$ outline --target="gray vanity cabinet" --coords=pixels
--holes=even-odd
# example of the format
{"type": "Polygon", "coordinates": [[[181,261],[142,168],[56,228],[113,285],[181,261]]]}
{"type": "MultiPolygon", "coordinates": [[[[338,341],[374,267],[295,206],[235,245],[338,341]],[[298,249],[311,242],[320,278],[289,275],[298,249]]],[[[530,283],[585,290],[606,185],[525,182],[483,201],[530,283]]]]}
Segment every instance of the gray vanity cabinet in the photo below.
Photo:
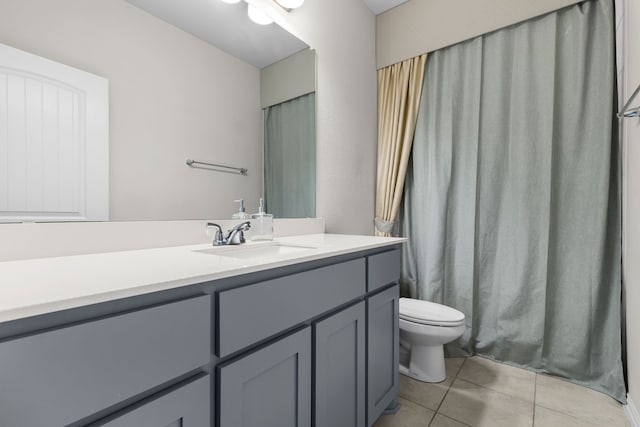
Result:
{"type": "Polygon", "coordinates": [[[365,302],[362,301],[314,324],[315,348],[315,396],[314,409],[315,427],[365,427],[366,423],[365,401],[366,389],[366,364],[365,353],[366,315],[365,302]]]}
{"type": "Polygon", "coordinates": [[[392,402],[393,403],[397,395],[399,386],[399,315],[398,311],[399,297],[399,287],[397,284],[368,298],[367,303],[368,326],[367,331],[367,355],[368,361],[367,386],[368,396],[367,401],[368,423],[370,427],[392,402]]]}
{"type": "Polygon", "coordinates": [[[196,427],[211,426],[211,409],[210,394],[211,386],[209,374],[160,396],[152,399],[123,414],[116,415],[90,425],[90,427],[100,426],[109,427],[196,427]]]}
{"type": "Polygon", "coordinates": [[[114,407],[125,401],[194,371],[211,362],[211,299],[206,295],[80,323],[0,342],[0,427],[46,427],[69,425],[114,407]]]}
{"type": "Polygon", "coordinates": [[[219,421],[218,427],[311,427],[311,327],[307,327],[274,342],[270,342],[267,346],[217,366],[219,406],[217,410],[219,421]]]}
{"type": "Polygon", "coordinates": [[[6,328],[0,323],[0,427],[100,426],[115,427],[327,427],[367,427],[395,400],[398,389],[398,304],[399,250],[373,249],[227,279],[222,279],[98,304],[18,321],[6,328]]]}

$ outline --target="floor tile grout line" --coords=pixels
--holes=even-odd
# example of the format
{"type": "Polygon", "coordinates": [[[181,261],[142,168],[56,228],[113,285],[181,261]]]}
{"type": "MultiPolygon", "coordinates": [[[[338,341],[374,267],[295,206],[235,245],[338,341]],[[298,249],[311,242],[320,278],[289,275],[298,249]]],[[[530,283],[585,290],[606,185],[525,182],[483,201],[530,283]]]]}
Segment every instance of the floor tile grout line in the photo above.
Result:
{"type": "MultiPolygon", "coordinates": [[[[509,396],[518,400],[522,402],[531,403],[533,406],[534,411],[535,409],[535,394],[537,378],[537,374],[535,374],[534,381],[534,397],[532,401],[525,400],[502,392],[473,382],[466,379],[460,379],[460,380],[471,384],[476,386],[505,396],[509,396]]],[[[467,362],[468,358],[465,358],[452,381],[452,382],[439,405],[429,427],[433,421],[438,414],[451,419],[465,425],[467,424],[456,419],[441,413],[439,411],[442,404],[446,398],[450,389],[458,378],[460,372],[462,372],[462,369],[466,362],[467,362]]],[[[533,415],[532,417],[532,424],[533,422],[533,415]]]]}
{"type": "Polygon", "coordinates": [[[540,405],[535,405],[547,410],[556,414],[559,414],[583,423],[588,423],[588,426],[584,426],[587,427],[596,427],[597,425],[590,422],[584,419],[577,417],[565,412],[550,408],[540,405]]]}
{"type": "Polygon", "coordinates": [[[431,419],[427,425],[427,427],[431,427],[437,415],[437,411],[436,413],[435,411],[431,419]]]}
{"type": "Polygon", "coordinates": [[[432,424],[436,416],[439,412],[441,406],[449,392],[453,383],[455,380],[455,378],[454,377],[451,383],[448,387],[445,393],[439,403],[435,411],[431,421],[429,424],[429,426],[432,424]]]}
{"type": "MultiPolygon", "coordinates": [[[[467,359],[466,356],[460,366],[456,372],[452,377],[452,380],[447,389],[436,409],[435,413],[430,424],[429,423],[430,426],[438,413],[452,386],[457,378],[458,374],[462,369],[463,365],[466,363],[467,359]]],[[[441,414],[445,417],[447,415],[441,414]]]]}
{"type": "Polygon", "coordinates": [[[432,426],[431,425],[434,421],[436,416],[439,415],[443,417],[454,421],[466,427],[472,427],[472,426],[466,423],[447,415],[439,413],[436,413],[432,419],[428,427],[432,426]]]}
{"type": "MultiPolygon", "coordinates": [[[[447,390],[440,401],[435,410],[425,405],[424,403],[413,400],[411,396],[405,395],[404,396],[398,393],[398,397],[400,397],[410,402],[428,410],[436,412],[443,400],[451,386],[457,377],[457,375],[460,371],[462,366],[468,357],[459,357],[464,359],[460,366],[456,372],[452,377],[452,383],[447,386],[447,390]]],[[[420,381],[410,378],[412,377],[407,377],[413,381],[420,381]]],[[[442,384],[440,383],[427,383],[430,384],[442,384]]]]}
{"type": "MultiPolygon", "coordinates": [[[[444,401],[448,398],[448,394],[452,388],[457,379],[466,382],[482,389],[489,390],[495,393],[513,398],[515,398],[513,395],[478,384],[463,378],[459,375],[467,364],[467,358],[463,358],[462,362],[458,368],[452,371],[451,382],[447,387],[435,410],[430,420],[427,424],[427,426],[434,426],[438,415],[450,420],[455,421],[466,427],[471,427],[465,423],[445,414],[440,412],[442,408],[444,401]]],[[[531,425],[535,427],[537,407],[543,410],[547,410],[558,415],[564,416],[577,422],[581,422],[594,427],[598,424],[593,424],[589,421],[580,417],[556,408],[552,408],[544,404],[538,404],[538,393],[537,395],[538,380],[542,378],[539,373],[535,373],[533,385],[534,391],[532,401],[516,398],[521,401],[532,404],[532,413],[530,419],[531,425]]],[[[410,399],[406,399],[422,407],[423,405],[417,402],[414,402],[410,399]]],[[[544,391],[544,386],[542,391],[544,391]]]]}
{"type": "Polygon", "coordinates": [[[473,385],[499,394],[513,398],[522,402],[528,403],[532,403],[532,401],[515,396],[486,386],[481,384],[478,384],[470,380],[461,378],[457,378],[455,379],[460,379],[462,381],[473,385]]]}
{"type": "MultiPolygon", "coordinates": [[[[493,391],[501,394],[506,395],[527,403],[532,402],[527,399],[519,397],[505,392],[488,386],[483,384],[480,384],[471,379],[470,379],[461,376],[461,380],[479,387],[493,391]]],[[[522,371],[528,372],[534,375],[534,394],[535,392],[535,382],[537,377],[537,373],[526,370],[526,369],[513,366],[486,358],[482,359],[487,360],[494,365],[505,366],[516,369],[522,371]]],[[[462,372],[462,367],[459,371],[462,372]]],[[[535,402],[535,396],[534,399],[535,402]]]]}
{"type": "Polygon", "coordinates": [[[461,371],[463,366],[466,362],[469,357],[464,357],[462,362],[458,368],[453,376],[454,379],[457,378],[458,375],[461,371]]]}
{"type": "Polygon", "coordinates": [[[563,415],[581,422],[588,423],[590,427],[591,426],[595,426],[596,425],[587,420],[573,415],[569,413],[553,408],[544,405],[536,404],[536,406],[555,413],[558,414],[563,415]]]}
{"type": "MultiPolygon", "coordinates": [[[[401,395],[399,392],[398,397],[399,397],[421,407],[430,411],[435,412],[435,410],[427,406],[422,402],[417,401],[413,400],[412,396],[405,395],[401,395]]],[[[447,386],[447,391],[448,389],[451,386],[447,386]]],[[[419,380],[415,380],[413,381],[417,381],[419,380]]]]}

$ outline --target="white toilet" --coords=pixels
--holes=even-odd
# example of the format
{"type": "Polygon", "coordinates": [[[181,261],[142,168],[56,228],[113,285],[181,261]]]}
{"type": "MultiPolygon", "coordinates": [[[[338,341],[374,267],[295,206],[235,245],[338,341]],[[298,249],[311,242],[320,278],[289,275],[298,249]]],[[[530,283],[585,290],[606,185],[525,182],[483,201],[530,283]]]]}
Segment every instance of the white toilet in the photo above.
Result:
{"type": "Polygon", "coordinates": [[[465,314],[453,308],[432,302],[408,298],[399,298],[399,320],[401,351],[400,373],[425,382],[440,382],[445,380],[446,375],[443,349],[443,345],[460,337],[465,332],[465,314]],[[403,364],[403,351],[405,359],[410,359],[403,364]]]}

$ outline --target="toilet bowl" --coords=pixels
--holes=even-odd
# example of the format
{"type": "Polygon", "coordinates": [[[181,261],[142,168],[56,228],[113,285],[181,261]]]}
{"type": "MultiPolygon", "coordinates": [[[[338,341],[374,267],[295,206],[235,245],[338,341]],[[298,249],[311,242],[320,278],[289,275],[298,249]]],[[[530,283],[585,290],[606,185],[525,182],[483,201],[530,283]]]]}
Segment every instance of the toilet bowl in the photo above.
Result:
{"type": "Polygon", "coordinates": [[[425,382],[440,382],[446,380],[443,345],[460,337],[465,332],[465,317],[463,313],[455,309],[437,303],[409,298],[399,298],[399,320],[401,349],[408,353],[409,361],[400,364],[400,373],[425,382]]]}

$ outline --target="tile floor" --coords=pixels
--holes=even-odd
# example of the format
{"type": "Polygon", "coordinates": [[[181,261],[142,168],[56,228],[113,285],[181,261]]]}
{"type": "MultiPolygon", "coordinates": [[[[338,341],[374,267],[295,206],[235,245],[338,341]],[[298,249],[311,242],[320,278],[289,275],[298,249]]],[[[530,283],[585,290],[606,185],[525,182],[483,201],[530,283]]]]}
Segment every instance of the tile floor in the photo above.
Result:
{"type": "Polygon", "coordinates": [[[498,363],[479,357],[446,359],[447,378],[444,382],[436,384],[425,383],[400,375],[400,397],[401,409],[397,414],[382,416],[373,427],[521,427],[630,427],[621,404],[606,395],[559,379],[498,363]]]}

